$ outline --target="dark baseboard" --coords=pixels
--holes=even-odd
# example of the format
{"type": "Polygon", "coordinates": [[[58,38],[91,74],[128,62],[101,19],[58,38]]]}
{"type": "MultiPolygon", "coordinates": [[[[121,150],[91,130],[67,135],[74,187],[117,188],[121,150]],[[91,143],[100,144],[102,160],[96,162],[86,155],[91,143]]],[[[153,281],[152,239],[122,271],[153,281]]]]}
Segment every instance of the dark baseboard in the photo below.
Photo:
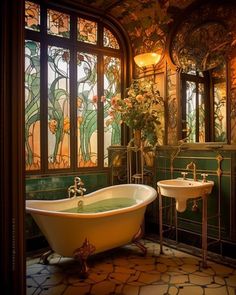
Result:
{"type": "MultiPolygon", "coordinates": [[[[215,253],[224,257],[228,257],[234,259],[236,259],[236,240],[235,242],[231,241],[223,240],[218,241],[217,239],[209,237],[208,240],[208,251],[215,253]]],[[[178,243],[180,243],[201,249],[201,234],[187,231],[179,228],[178,231],[178,243]]],[[[145,235],[148,236],[152,235],[159,236],[158,228],[158,224],[145,224],[145,235]]],[[[176,241],[175,233],[175,229],[168,231],[166,231],[163,235],[163,237],[169,240],[176,241]]],[[[165,228],[163,225],[163,229],[165,230],[165,228]]]]}
{"type": "MultiPolygon", "coordinates": [[[[228,257],[236,260],[236,242],[222,240],[218,242],[216,239],[209,238],[207,243],[213,243],[208,245],[208,251],[215,253],[224,257],[228,257]]],[[[201,235],[197,233],[184,231],[186,230],[178,229],[178,242],[189,246],[201,249],[201,235]]],[[[31,253],[44,252],[42,251],[49,248],[48,243],[44,236],[38,236],[33,238],[26,240],[26,254],[31,256],[31,253]]],[[[145,224],[145,236],[154,236],[157,241],[159,236],[157,224],[145,224]]],[[[170,241],[175,242],[175,229],[163,234],[164,238],[170,241]]]]}
{"type": "Polygon", "coordinates": [[[33,253],[41,252],[45,249],[48,249],[49,247],[48,243],[44,236],[37,236],[26,240],[26,255],[28,256],[32,254],[33,253]]]}

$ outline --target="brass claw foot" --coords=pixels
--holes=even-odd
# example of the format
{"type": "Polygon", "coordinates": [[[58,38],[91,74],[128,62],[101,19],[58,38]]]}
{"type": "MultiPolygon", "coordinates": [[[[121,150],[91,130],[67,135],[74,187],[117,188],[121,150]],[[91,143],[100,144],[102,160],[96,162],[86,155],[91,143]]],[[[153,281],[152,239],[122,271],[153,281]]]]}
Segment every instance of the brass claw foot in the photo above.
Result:
{"type": "Polygon", "coordinates": [[[48,265],[49,264],[49,260],[48,259],[50,255],[54,253],[54,252],[51,248],[50,250],[41,255],[40,260],[40,262],[41,260],[43,264],[48,265]]]}
{"type": "Polygon", "coordinates": [[[143,230],[141,225],[140,228],[136,235],[133,237],[132,241],[142,252],[145,257],[147,253],[147,249],[139,240],[142,238],[143,234],[143,230]]]}
{"type": "Polygon", "coordinates": [[[94,245],[90,244],[87,238],[84,241],[82,246],[74,251],[73,256],[74,254],[74,259],[78,260],[80,262],[81,266],[80,272],[79,275],[81,278],[85,278],[88,276],[88,272],[87,259],[96,249],[94,245]]]}

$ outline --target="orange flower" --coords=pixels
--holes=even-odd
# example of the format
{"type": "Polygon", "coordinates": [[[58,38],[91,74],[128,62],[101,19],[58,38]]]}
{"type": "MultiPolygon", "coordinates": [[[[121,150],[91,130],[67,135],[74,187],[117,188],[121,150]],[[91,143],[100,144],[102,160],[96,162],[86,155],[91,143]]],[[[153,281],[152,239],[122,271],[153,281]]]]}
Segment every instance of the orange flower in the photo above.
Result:
{"type": "Polygon", "coordinates": [[[65,117],[64,120],[63,126],[63,130],[65,133],[69,133],[70,129],[70,122],[69,117],[65,117]]]}
{"type": "Polygon", "coordinates": [[[132,108],[132,103],[130,99],[129,98],[125,98],[124,100],[125,104],[128,108],[132,108]]]}
{"type": "Polygon", "coordinates": [[[111,105],[114,107],[117,105],[118,97],[115,96],[111,98],[111,105]]]}
{"type": "Polygon", "coordinates": [[[57,130],[57,125],[58,125],[56,120],[55,119],[51,119],[48,124],[49,125],[49,129],[53,135],[54,134],[55,134],[57,130]]]}
{"type": "Polygon", "coordinates": [[[92,99],[92,103],[95,104],[97,104],[98,100],[98,96],[96,95],[94,95],[92,99]]]}
{"type": "Polygon", "coordinates": [[[144,101],[144,99],[143,95],[139,94],[136,96],[136,100],[140,103],[144,101]]]}
{"type": "Polygon", "coordinates": [[[83,101],[84,100],[80,97],[77,97],[77,108],[81,108],[83,101]]]}

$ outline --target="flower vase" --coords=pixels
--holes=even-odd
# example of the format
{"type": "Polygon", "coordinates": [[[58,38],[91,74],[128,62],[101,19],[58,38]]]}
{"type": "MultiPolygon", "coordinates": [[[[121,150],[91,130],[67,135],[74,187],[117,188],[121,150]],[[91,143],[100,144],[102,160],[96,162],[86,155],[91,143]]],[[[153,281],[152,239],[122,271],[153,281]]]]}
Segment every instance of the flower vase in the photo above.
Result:
{"type": "Polygon", "coordinates": [[[137,129],[136,128],[133,132],[134,145],[137,147],[140,147],[141,145],[141,130],[137,129]]]}
{"type": "Polygon", "coordinates": [[[151,151],[144,153],[144,160],[147,167],[153,167],[154,165],[154,156],[155,156],[154,152],[149,152],[151,151]]]}

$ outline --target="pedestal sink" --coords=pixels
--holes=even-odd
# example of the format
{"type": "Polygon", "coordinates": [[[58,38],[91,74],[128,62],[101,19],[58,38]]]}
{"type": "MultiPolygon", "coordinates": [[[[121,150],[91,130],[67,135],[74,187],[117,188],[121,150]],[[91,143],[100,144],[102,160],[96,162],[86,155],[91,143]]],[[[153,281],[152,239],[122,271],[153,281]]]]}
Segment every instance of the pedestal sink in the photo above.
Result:
{"type": "MultiPolygon", "coordinates": [[[[211,193],[214,183],[213,181],[197,181],[190,179],[182,179],[178,178],[176,179],[171,179],[158,181],[157,184],[159,191],[159,221],[160,243],[160,253],[163,253],[163,241],[162,208],[163,210],[162,203],[162,196],[168,197],[175,198],[176,202],[176,211],[182,212],[186,210],[186,204],[188,199],[197,198],[202,197],[202,245],[203,267],[206,268],[208,263],[206,262],[207,258],[207,196],[211,193]]],[[[177,235],[177,220],[176,222],[176,237],[177,235]]]]}
{"type": "Polygon", "coordinates": [[[208,181],[204,182],[196,181],[189,179],[182,179],[176,178],[178,179],[174,179],[162,180],[157,182],[157,186],[160,188],[160,192],[162,196],[170,197],[175,198],[176,202],[176,207],[177,211],[182,212],[186,210],[186,203],[188,199],[193,198],[203,197],[204,196],[211,193],[214,182],[212,181],[208,181]]]}

